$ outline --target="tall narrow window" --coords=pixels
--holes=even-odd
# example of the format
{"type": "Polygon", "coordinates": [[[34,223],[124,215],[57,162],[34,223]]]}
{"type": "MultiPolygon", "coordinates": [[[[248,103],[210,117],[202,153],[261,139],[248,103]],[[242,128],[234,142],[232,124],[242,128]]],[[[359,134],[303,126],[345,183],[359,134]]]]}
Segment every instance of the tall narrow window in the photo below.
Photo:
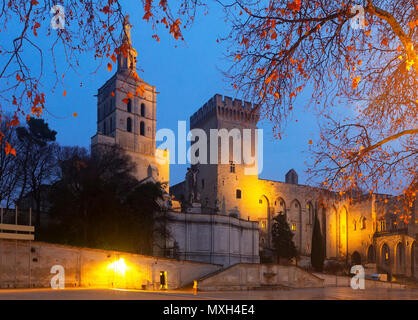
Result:
{"type": "Polygon", "coordinates": [[[236,191],[236,197],[237,199],[241,199],[242,193],[241,195],[241,191],[242,190],[238,189],[236,191]]]}
{"type": "Polygon", "coordinates": [[[129,99],[127,105],[127,110],[130,114],[132,111],[132,101],[133,100],[129,99]]]}
{"type": "Polygon", "coordinates": [[[140,123],[140,135],[145,136],[145,124],[142,120],[140,123]]]}
{"type": "Polygon", "coordinates": [[[366,229],[366,218],[364,217],[362,217],[361,222],[361,229],[366,229]]]}
{"type": "Polygon", "coordinates": [[[127,120],[127,130],[128,132],[132,132],[132,119],[128,117],[127,120]]]}
{"type": "Polygon", "coordinates": [[[233,161],[230,161],[230,173],[235,173],[235,163],[234,165],[233,161]]]}
{"type": "Polygon", "coordinates": [[[202,179],[201,182],[202,189],[204,189],[205,183],[204,179],[202,179]]]}
{"type": "Polygon", "coordinates": [[[109,129],[110,127],[109,133],[112,133],[113,132],[112,123],[112,118],[109,118],[109,129]]]}
{"type": "Polygon", "coordinates": [[[142,117],[145,117],[145,112],[146,114],[145,110],[146,112],[145,108],[145,104],[143,102],[141,105],[141,111],[140,109],[141,112],[140,113],[142,117]]]}

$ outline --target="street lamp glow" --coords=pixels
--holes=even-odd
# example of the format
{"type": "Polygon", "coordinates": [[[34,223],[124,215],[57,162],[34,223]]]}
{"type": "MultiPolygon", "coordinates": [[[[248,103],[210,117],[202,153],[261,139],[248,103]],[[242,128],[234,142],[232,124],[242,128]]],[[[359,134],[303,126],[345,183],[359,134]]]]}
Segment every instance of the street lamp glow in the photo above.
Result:
{"type": "Polygon", "coordinates": [[[126,271],[128,268],[123,258],[118,259],[120,260],[115,261],[108,265],[107,269],[110,270],[111,270],[120,275],[124,276],[126,271]]]}

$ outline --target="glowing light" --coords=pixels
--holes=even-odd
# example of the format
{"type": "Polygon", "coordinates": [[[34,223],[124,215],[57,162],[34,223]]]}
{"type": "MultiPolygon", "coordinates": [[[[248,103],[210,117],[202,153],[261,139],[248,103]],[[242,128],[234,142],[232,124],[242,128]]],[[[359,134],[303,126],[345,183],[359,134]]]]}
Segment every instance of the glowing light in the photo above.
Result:
{"type": "Polygon", "coordinates": [[[126,271],[128,268],[123,258],[118,259],[120,260],[115,261],[108,265],[107,269],[110,270],[111,270],[120,275],[122,275],[124,276],[126,271]]]}

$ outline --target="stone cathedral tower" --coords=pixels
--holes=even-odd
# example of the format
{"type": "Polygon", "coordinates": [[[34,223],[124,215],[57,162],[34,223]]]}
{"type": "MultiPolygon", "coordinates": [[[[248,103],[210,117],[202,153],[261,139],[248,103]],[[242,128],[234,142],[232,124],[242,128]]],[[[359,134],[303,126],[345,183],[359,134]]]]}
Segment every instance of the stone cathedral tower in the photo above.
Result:
{"type": "Polygon", "coordinates": [[[149,84],[139,78],[136,72],[136,63],[137,51],[132,47],[130,26],[127,15],[124,21],[122,36],[122,41],[117,58],[117,72],[98,90],[97,99],[97,134],[92,137],[91,146],[92,152],[96,152],[102,146],[118,144],[130,156],[137,166],[136,177],[140,181],[149,178],[166,184],[168,189],[169,176],[168,150],[156,149],[156,87],[149,84]]]}

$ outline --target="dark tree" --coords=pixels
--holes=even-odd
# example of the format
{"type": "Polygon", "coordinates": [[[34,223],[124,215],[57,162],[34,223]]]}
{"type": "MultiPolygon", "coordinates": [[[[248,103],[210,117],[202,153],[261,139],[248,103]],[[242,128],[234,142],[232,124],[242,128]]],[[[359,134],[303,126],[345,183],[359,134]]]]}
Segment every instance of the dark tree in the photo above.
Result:
{"type": "Polygon", "coordinates": [[[81,149],[67,148],[60,152],[60,165],[59,179],[52,187],[50,197],[51,203],[50,218],[57,223],[59,228],[63,230],[63,236],[69,238],[62,241],[69,241],[73,244],[77,244],[89,246],[97,246],[106,231],[100,232],[95,230],[101,229],[101,225],[108,222],[110,214],[117,222],[121,201],[120,196],[128,192],[126,185],[135,181],[131,175],[133,166],[125,155],[116,149],[110,149],[100,155],[92,156],[88,155],[86,151],[81,149]]]}
{"type": "Polygon", "coordinates": [[[41,203],[44,197],[45,185],[51,183],[54,179],[57,166],[56,156],[58,147],[55,142],[56,138],[56,131],[50,129],[47,123],[42,119],[30,118],[26,127],[18,127],[16,131],[18,139],[18,151],[16,157],[16,168],[19,179],[19,184],[20,190],[16,200],[18,204],[26,194],[34,201],[35,221],[35,225],[38,229],[41,224],[41,203]]]}
{"type": "Polygon", "coordinates": [[[317,215],[315,215],[314,227],[313,230],[312,238],[311,261],[312,267],[313,267],[315,271],[322,272],[324,263],[325,256],[324,253],[324,242],[320,227],[320,224],[317,215]]]}
{"type": "Polygon", "coordinates": [[[293,241],[293,237],[294,235],[291,231],[288,223],[284,214],[280,214],[273,218],[272,233],[272,239],[275,252],[278,259],[282,258],[289,260],[297,256],[297,250],[295,245],[293,241]]]}
{"type": "Polygon", "coordinates": [[[135,166],[127,155],[119,148],[115,147],[104,150],[99,154],[89,155],[84,149],[67,148],[60,153],[60,180],[52,186],[50,215],[54,225],[42,234],[43,240],[106,249],[120,250],[146,254],[152,254],[153,238],[161,215],[157,213],[161,211],[159,201],[162,197],[162,189],[160,185],[152,183],[141,184],[132,176],[135,166]]]}
{"type": "Polygon", "coordinates": [[[132,245],[137,248],[138,252],[142,254],[152,254],[153,246],[157,244],[154,240],[157,239],[164,239],[168,237],[168,232],[166,228],[166,221],[164,212],[162,209],[163,189],[159,183],[148,182],[146,183],[137,185],[128,196],[125,204],[129,216],[126,222],[127,224],[126,228],[130,230],[131,238],[134,242],[132,245]]]}
{"type": "MultiPolygon", "coordinates": [[[[4,148],[0,148],[0,203],[7,208],[12,204],[17,188],[18,176],[17,163],[15,153],[15,149],[12,154],[10,149],[8,153],[4,148]]],[[[12,145],[16,145],[17,141],[16,128],[13,127],[9,128],[8,124],[11,120],[10,121],[11,117],[5,116],[0,117],[0,132],[4,132],[4,134],[0,134],[0,143],[2,140],[5,144],[12,145]]]]}

